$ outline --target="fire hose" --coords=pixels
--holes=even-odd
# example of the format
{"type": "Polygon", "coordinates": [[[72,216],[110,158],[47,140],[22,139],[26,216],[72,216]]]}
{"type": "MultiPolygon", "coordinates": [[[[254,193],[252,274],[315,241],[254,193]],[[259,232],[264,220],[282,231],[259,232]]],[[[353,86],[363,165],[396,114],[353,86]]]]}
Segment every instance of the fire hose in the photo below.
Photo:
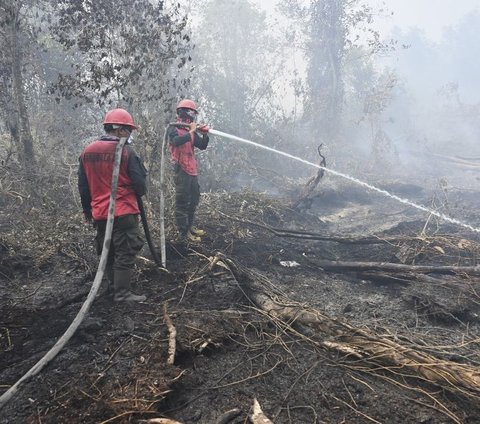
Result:
{"type": "Polygon", "coordinates": [[[141,196],[137,195],[137,201],[140,212],[140,216],[145,235],[146,240],[153,258],[157,266],[162,266],[162,263],[156,251],[155,245],[153,243],[150,232],[146,215],[144,204],[141,196]]]}
{"type": "MultiPolygon", "coordinates": [[[[385,190],[381,189],[343,173],[327,168],[323,165],[316,164],[282,151],[239,137],[217,130],[207,128],[208,133],[214,135],[251,145],[294,160],[327,172],[330,174],[346,179],[367,189],[389,197],[401,203],[415,208],[421,211],[426,212],[443,220],[463,227],[475,232],[480,233],[480,229],[456,219],[421,205],[415,203],[409,200],[390,193],[385,190]]],[[[161,212],[163,220],[163,160],[166,144],[166,139],[168,127],[173,125],[180,126],[185,126],[185,124],[169,124],[165,131],[165,136],[162,148],[162,161],[161,184],[161,212]]],[[[164,228],[162,227],[161,237],[163,246],[165,246],[165,239],[164,228]]],[[[163,249],[162,254],[162,262],[165,267],[165,252],[163,249]]]]}
{"type": "MultiPolygon", "coordinates": [[[[121,138],[116,148],[109,207],[104,242],[97,272],[88,296],[77,315],[66,331],[49,351],[22,377],[4,393],[0,397],[0,409],[13,397],[24,383],[37,374],[54,358],[71,338],[85,317],[91,305],[100,286],[105,271],[108,254],[110,248],[114,217],[116,194],[123,147],[127,139],[121,138]]],[[[345,178],[362,186],[392,198],[398,201],[434,215],[447,221],[480,233],[480,229],[424,207],[407,200],[391,194],[386,191],[339,172],[324,167],[294,156],[260,144],[216,130],[205,128],[211,134],[246,143],[276,153],[329,172],[335,175],[345,178]]],[[[164,166],[167,141],[167,131],[170,126],[185,126],[185,124],[171,123],[166,127],[161,152],[160,191],[160,211],[162,264],[165,268],[166,262],[165,236],[164,225],[164,166]]],[[[158,261],[149,232],[143,203],[140,198],[139,206],[146,236],[150,248],[156,262],[158,261]]]]}
{"type": "MultiPolygon", "coordinates": [[[[161,262],[163,267],[166,268],[166,255],[165,224],[164,212],[165,214],[165,197],[164,193],[166,188],[165,185],[165,161],[166,149],[168,142],[168,131],[170,127],[187,128],[190,126],[184,123],[169,123],[165,129],[163,141],[162,143],[160,165],[160,233],[161,255],[161,262]]],[[[203,124],[196,125],[200,131],[214,135],[256,145],[258,146],[258,144],[242,138],[216,130],[210,128],[203,124]]],[[[275,151],[273,148],[269,150],[275,151]]]]}
{"type": "Polygon", "coordinates": [[[107,221],[103,246],[99,264],[94,281],[87,297],[80,310],[68,328],[51,349],[23,376],[0,397],[0,409],[13,397],[24,383],[37,374],[52,360],[53,360],[74,334],[87,314],[94,300],[103,278],[105,270],[111,242],[111,238],[113,227],[117,188],[123,148],[128,138],[121,138],[116,147],[112,178],[110,198],[107,221]]]}

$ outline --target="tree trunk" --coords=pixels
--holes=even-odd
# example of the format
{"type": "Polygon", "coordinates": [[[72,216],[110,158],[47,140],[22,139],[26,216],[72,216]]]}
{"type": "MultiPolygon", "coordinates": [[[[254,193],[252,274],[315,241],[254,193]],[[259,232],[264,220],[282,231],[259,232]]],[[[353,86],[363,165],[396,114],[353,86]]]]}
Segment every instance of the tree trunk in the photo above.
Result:
{"type": "Polygon", "coordinates": [[[31,176],[32,172],[32,167],[35,163],[35,157],[33,145],[33,138],[31,133],[29,116],[26,104],[25,85],[22,72],[23,62],[23,47],[20,42],[19,38],[21,32],[20,11],[22,4],[17,2],[3,6],[5,10],[4,24],[5,22],[4,45],[4,53],[8,64],[5,69],[7,73],[5,88],[11,92],[2,94],[8,97],[4,103],[7,126],[17,149],[17,155],[19,162],[24,169],[27,176],[31,176]]]}
{"type": "Polygon", "coordinates": [[[342,62],[344,53],[345,39],[345,27],[343,22],[345,14],[345,2],[341,0],[316,0],[312,6],[310,44],[310,60],[308,72],[308,80],[310,88],[310,103],[307,107],[314,123],[314,130],[316,139],[331,142],[337,138],[341,122],[341,116],[343,100],[342,62]]]}

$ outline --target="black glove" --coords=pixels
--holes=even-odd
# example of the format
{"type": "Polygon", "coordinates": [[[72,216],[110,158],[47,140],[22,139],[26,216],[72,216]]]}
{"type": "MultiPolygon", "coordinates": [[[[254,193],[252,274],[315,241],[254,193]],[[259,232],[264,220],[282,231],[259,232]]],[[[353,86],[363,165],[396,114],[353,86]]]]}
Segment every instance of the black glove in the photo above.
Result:
{"type": "Polygon", "coordinates": [[[88,222],[92,222],[93,217],[92,216],[92,211],[90,210],[85,210],[83,211],[85,219],[88,222]]]}

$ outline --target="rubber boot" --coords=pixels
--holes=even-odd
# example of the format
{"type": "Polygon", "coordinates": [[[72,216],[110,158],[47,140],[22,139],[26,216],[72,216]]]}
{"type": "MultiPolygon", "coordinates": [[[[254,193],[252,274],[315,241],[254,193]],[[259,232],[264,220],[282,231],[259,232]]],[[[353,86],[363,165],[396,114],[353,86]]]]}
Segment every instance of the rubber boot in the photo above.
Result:
{"type": "Polygon", "coordinates": [[[107,262],[105,271],[104,276],[99,289],[96,295],[96,299],[105,296],[111,298],[114,294],[114,275],[113,266],[107,262]]]}
{"type": "Polygon", "coordinates": [[[131,282],[132,270],[114,270],[114,283],[115,289],[114,302],[142,302],[146,300],[146,296],[142,295],[136,295],[131,292],[131,282]]]}
{"type": "Polygon", "coordinates": [[[191,226],[189,230],[189,232],[195,236],[196,236],[200,237],[205,235],[206,234],[205,231],[194,226],[191,226]]]}
{"type": "Polygon", "coordinates": [[[189,231],[186,236],[186,240],[189,242],[197,243],[201,241],[201,238],[189,231]]]}

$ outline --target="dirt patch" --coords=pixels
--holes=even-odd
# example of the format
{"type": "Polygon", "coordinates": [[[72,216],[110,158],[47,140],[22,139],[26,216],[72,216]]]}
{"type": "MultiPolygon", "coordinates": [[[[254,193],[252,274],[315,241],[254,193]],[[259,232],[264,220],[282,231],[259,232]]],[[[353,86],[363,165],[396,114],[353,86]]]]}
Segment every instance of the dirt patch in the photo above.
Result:
{"type": "MultiPolygon", "coordinates": [[[[149,418],[165,416],[187,423],[215,423],[227,411],[238,407],[241,412],[231,423],[245,423],[255,397],[268,417],[277,423],[330,423],[353,422],[423,423],[478,422],[478,399],[453,391],[440,390],[427,380],[405,373],[371,368],[352,356],[311,342],[319,336],[302,327],[279,327],[255,305],[228,270],[219,266],[209,270],[210,258],[220,251],[271,284],[289,298],[322,311],[333,318],[422,349],[437,358],[475,366],[480,365],[478,277],[454,275],[415,280],[411,274],[390,274],[368,271],[326,271],[318,265],[320,261],[367,261],[417,265],[426,264],[477,265],[478,235],[441,222],[374,197],[327,202],[328,195],[310,210],[300,213],[289,208],[287,202],[256,193],[224,194],[203,196],[199,218],[208,233],[203,242],[181,256],[173,243],[169,245],[168,273],[155,268],[146,249],[137,263],[134,289],[149,296],[146,302],[135,306],[114,304],[105,293],[95,301],[86,321],[61,353],[0,411],[0,423],[114,422],[143,422],[149,418]],[[247,223],[252,222],[268,227],[299,230],[335,237],[375,235],[381,242],[365,244],[275,236],[270,230],[247,223]],[[167,365],[169,334],[163,318],[164,306],[178,332],[175,365],[167,365]]],[[[64,225],[45,225],[33,243],[4,228],[0,247],[1,317],[0,326],[0,385],[4,391],[19,378],[54,344],[76,315],[92,283],[97,260],[91,247],[92,230],[74,219],[64,225]]],[[[477,197],[459,198],[451,214],[464,219],[476,206],[477,197]]],[[[152,224],[154,236],[158,237],[157,228],[152,224]]]]}

